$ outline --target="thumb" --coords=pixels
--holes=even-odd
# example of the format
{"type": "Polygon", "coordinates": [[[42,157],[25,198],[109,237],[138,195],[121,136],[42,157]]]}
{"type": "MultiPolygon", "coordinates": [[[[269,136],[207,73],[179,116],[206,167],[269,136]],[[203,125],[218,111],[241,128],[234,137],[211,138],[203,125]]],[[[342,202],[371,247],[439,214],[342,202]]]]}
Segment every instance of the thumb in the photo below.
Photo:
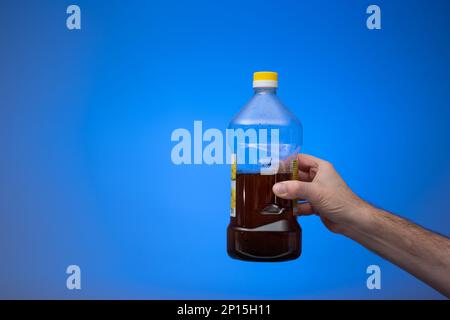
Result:
{"type": "Polygon", "coordinates": [[[315,186],[310,182],[306,182],[294,180],[287,181],[276,183],[273,187],[273,191],[275,195],[281,198],[288,199],[305,199],[309,201],[314,197],[314,190],[315,186]]]}

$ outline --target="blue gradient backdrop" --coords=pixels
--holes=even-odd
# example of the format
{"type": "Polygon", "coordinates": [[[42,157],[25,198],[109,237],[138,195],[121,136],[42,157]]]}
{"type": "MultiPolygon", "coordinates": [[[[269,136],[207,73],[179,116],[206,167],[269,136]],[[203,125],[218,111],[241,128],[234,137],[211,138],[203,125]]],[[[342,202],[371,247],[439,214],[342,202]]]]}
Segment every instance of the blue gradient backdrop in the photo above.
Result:
{"type": "Polygon", "coordinates": [[[450,45],[450,1],[375,1],[382,9],[382,31],[369,31],[365,25],[368,1],[73,1],[6,1],[0,5],[0,298],[438,298],[442,296],[399,269],[346,238],[327,232],[317,217],[300,218],[304,233],[302,258],[292,262],[268,264],[248,263],[230,259],[226,253],[226,228],[229,218],[229,166],[174,166],[171,161],[171,132],[178,127],[191,129],[195,120],[202,120],[205,128],[222,128],[251,96],[251,72],[264,69],[275,70],[281,75],[279,95],[304,124],[304,151],[331,160],[352,188],[367,200],[444,234],[450,234],[450,45]],[[82,291],[67,291],[65,268],[72,263],[82,267],[82,291]],[[382,266],[382,291],[369,291],[366,287],[366,267],[372,263],[382,266]],[[69,31],[65,25],[67,6],[74,3],[82,8],[82,31],[69,31]]]}

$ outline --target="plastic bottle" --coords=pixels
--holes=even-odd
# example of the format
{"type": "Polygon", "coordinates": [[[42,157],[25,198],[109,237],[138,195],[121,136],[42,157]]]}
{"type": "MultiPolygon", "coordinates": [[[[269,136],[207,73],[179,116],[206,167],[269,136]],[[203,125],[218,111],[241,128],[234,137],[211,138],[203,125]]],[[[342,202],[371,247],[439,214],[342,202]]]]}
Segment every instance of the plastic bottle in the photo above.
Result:
{"type": "Polygon", "coordinates": [[[231,192],[231,214],[230,221],[227,231],[227,251],[231,257],[243,260],[260,261],[281,261],[295,259],[301,255],[301,228],[296,219],[295,214],[297,209],[296,201],[280,199],[273,194],[272,187],[276,182],[294,179],[298,179],[298,169],[297,156],[302,144],[302,126],[299,120],[285,107],[276,94],[278,83],[278,76],[276,72],[255,72],[253,79],[254,95],[250,100],[230,122],[229,131],[233,134],[231,147],[232,157],[231,192]]]}

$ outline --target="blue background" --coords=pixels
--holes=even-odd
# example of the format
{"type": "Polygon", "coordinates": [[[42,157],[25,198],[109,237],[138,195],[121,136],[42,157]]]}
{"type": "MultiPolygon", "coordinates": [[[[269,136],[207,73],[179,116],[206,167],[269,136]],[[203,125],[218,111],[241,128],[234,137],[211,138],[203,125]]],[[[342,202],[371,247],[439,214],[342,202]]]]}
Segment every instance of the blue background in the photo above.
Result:
{"type": "Polygon", "coordinates": [[[280,97],[301,120],[304,127],[304,151],[332,161],[351,187],[363,198],[443,234],[450,234],[450,81],[450,1],[376,1],[382,11],[382,30],[367,30],[366,23],[368,1],[79,1],[0,1],[0,298],[443,298],[440,294],[348,239],[328,232],[317,217],[299,218],[303,228],[303,255],[297,261],[269,264],[231,260],[226,253],[226,229],[229,219],[229,165],[173,165],[170,156],[172,131],[177,128],[193,129],[193,120],[202,120],[204,128],[223,128],[251,96],[251,72],[270,69],[280,73],[280,97]],[[69,264],[78,264],[82,271],[82,290],[66,290],[66,268],[69,264]],[[377,263],[382,268],[382,290],[366,289],[366,267],[377,263]],[[66,29],[66,7],[72,3],[81,6],[82,30],[66,29]]]}

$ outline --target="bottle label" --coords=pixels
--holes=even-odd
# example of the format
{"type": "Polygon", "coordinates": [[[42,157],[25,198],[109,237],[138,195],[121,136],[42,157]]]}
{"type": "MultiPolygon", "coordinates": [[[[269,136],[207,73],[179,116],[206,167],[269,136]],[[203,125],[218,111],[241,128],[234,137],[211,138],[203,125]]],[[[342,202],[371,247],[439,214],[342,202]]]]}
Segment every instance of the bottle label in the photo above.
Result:
{"type": "Polygon", "coordinates": [[[230,212],[230,216],[232,217],[236,217],[236,154],[232,154],[231,163],[231,197],[230,212]]]}
{"type": "MultiPolygon", "coordinates": [[[[298,180],[298,160],[296,159],[292,161],[292,180],[298,180]]],[[[292,204],[293,212],[294,215],[298,214],[298,209],[297,200],[293,199],[295,200],[292,200],[292,204]]]]}

